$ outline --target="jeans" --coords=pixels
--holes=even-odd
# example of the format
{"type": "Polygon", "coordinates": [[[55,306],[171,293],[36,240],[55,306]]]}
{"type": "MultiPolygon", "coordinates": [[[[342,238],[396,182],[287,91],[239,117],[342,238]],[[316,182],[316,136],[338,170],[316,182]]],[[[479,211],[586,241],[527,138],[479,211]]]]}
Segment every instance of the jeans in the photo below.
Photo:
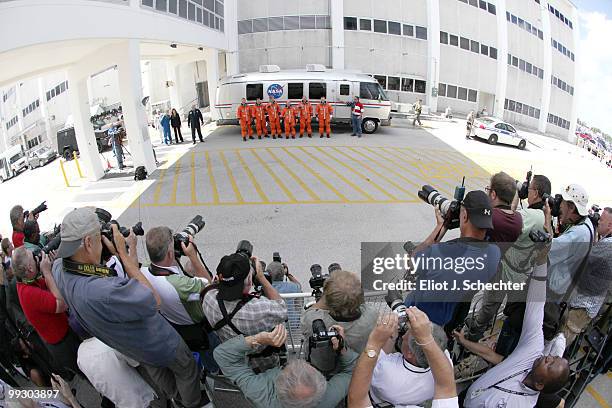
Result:
{"type": "Polygon", "coordinates": [[[362,116],[352,114],[351,117],[352,126],[353,134],[360,136],[362,135],[362,120],[363,120],[362,116]]]}
{"type": "Polygon", "coordinates": [[[166,128],[166,127],[163,128],[164,142],[166,144],[171,144],[172,140],[171,132],[170,127],[166,128]]]}

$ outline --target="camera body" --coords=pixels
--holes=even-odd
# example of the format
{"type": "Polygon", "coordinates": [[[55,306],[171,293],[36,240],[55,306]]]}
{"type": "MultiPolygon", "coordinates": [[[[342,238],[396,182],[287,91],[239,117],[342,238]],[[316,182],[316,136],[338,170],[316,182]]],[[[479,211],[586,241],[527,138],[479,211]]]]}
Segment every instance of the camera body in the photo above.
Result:
{"type": "Polygon", "coordinates": [[[322,269],[321,265],[317,264],[313,264],[310,268],[310,273],[311,271],[312,276],[309,280],[309,284],[312,290],[312,294],[318,302],[322,295],[322,289],[326,280],[329,278],[329,275],[322,273],[322,269]]]}
{"type": "Polygon", "coordinates": [[[315,319],[312,324],[312,335],[308,338],[309,348],[309,352],[306,360],[314,367],[324,374],[329,373],[336,367],[336,357],[339,353],[333,349],[332,339],[335,338],[339,341],[339,346],[338,350],[341,350],[343,346],[343,338],[334,330],[328,330],[322,319],[315,319]]]}
{"type": "Polygon", "coordinates": [[[385,296],[385,300],[388,305],[393,312],[398,316],[398,328],[399,336],[401,336],[405,333],[410,329],[410,324],[409,319],[407,313],[407,308],[405,305],[400,293],[396,291],[390,291],[385,296]]]}
{"type": "Polygon", "coordinates": [[[205,222],[201,215],[196,215],[183,230],[173,235],[173,241],[175,256],[177,259],[184,255],[184,253],[181,244],[189,245],[190,236],[195,236],[205,226],[205,222]]]}
{"type": "Polygon", "coordinates": [[[279,253],[280,252],[274,252],[272,258],[274,263],[275,262],[282,263],[281,257],[279,253]]]}
{"type": "Polygon", "coordinates": [[[43,201],[42,203],[37,206],[37,207],[30,211],[24,211],[23,215],[25,220],[26,219],[27,219],[30,213],[34,216],[35,216],[44,211],[48,209],[48,206],[46,205],[46,201],[43,201]]]}
{"type": "Polygon", "coordinates": [[[533,171],[529,170],[526,176],[526,180],[523,182],[516,180],[516,182],[518,197],[522,200],[526,199],[528,195],[529,184],[530,184],[532,177],[532,172],[533,171]]]}
{"type": "MultiPolygon", "coordinates": [[[[96,208],[95,212],[100,223],[100,233],[115,245],[112,229],[112,225],[115,224],[122,235],[126,238],[130,235],[130,228],[122,227],[117,221],[112,219],[112,215],[107,211],[101,208],[96,208]]],[[[144,230],[142,227],[142,222],[138,222],[131,228],[135,235],[140,236],[144,236],[144,230]]],[[[103,244],[102,255],[102,260],[107,260],[112,255],[106,246],[103,244]]]]}
{"type": "Polygon", "coordinates": [[[597,205],[593,205],[590,212],[589,213],[588,217],[590,220],[594,228],[594,230],[597,230],[599,221],[601,216],[600,214],[601,208],[597,205]]]}
{"type": "Polygon", "coordinates": [[[554,217],[558,217],[560,214],[560,207],[561,203],[563,200],[563,198],[561,194],[555,194],[554,196],[544,193],[542,196],[543,200],[547,202],[551,210],[551,215],[554,217]]]}
{"type": "Polygon", "coordinates": [[[548,242],[551,238],[550,234],[540,230],[534,229],[529,232],[529,237],[533,243],[544,243],[548,242]]]}
{"type": "Polygon", "coordinates": [[[445,226],[449,229],[454,229],[459,227],[459,217],[461,205],[465,195],[465,188],[464,186],[465,176],[461,186],[456,186],[453,200],[450,200],[443,196],[440,192],[430,185],[423,185],[421,190],[418,193],[418,197],[427,203],[439,209],[445,221],[445,226]]]}

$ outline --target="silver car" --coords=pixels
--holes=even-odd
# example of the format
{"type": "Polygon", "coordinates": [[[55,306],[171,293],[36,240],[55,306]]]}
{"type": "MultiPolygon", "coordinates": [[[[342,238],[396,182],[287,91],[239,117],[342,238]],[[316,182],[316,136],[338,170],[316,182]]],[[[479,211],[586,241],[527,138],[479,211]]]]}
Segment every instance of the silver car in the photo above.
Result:
{"type": "Polygon", "coordinates": [[[42,147],[32,152],[28,153],[27,159],[29,168],[33,169],[37,167],[41,167],[47,164],[52,161],[57,157],[57,153],[53,150],[46,147],[42,147]]]}

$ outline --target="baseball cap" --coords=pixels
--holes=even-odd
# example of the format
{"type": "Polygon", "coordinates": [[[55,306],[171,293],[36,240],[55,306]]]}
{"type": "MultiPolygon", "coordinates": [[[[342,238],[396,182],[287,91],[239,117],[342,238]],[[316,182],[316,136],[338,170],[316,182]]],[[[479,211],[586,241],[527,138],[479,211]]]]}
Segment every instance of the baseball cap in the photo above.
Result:
{"type": "Polygon", "coordinates": [[[483,229],[493,229],[492,220],[492,206],[489,198],[485,192],[477,190],[478,191],[471,191],[467,193],[463,201],[463,205],[467,211],[471,223],[478,228],[483,229]]]}
{"type": "Polygon", "coordinates": [[[100,227],[97,215],[95,213],[93,208],[89,207],[85,207],[75,209],[68,213],[63,220],[60,229],[61,242],[57,254],[57,258],[67,258],[73,255],[77,250],[81,244],[83,238],[99,231],[100,227]]]}
{"type": "Polygon", "coordinates": [[[562,192],[562,197],[565,201],[569,201],[574,203],[577,209],[578,213],[582,216],[588,216],[588,203],[589,199],[588,195],[586,191],[581,185],[575,184],[569,184],[562,192]]]}
{"type": "Polygon", "coordinates": [[[243,294],[244,282],[250,271],[250,263],[248,258],[242,254],[234,253],[223,257],[220,261],[216,269],[217,273],[221,275],[219,281],[219,289],[218,298],[222,300],[237,300],[241,298],[243,294]]]}

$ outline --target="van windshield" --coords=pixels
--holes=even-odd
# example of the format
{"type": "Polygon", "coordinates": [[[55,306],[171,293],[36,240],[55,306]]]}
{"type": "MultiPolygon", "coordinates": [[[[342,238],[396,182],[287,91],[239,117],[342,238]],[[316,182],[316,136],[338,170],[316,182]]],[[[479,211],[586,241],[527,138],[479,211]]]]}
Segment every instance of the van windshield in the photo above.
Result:
{"type": "Polygon", "coordinates": [[[388,101],[388,98],[379,83],[361,82],[360,85],[360,98],[365,99],[377,100],[381,100],[388,101]]]}
{"type": "Polygon", "coordinates": [[[14,155],[10,158],[9,162],[12,164],[16,162],[22,157],[21,154],[17,153],[19,154],[14,155]]]}

